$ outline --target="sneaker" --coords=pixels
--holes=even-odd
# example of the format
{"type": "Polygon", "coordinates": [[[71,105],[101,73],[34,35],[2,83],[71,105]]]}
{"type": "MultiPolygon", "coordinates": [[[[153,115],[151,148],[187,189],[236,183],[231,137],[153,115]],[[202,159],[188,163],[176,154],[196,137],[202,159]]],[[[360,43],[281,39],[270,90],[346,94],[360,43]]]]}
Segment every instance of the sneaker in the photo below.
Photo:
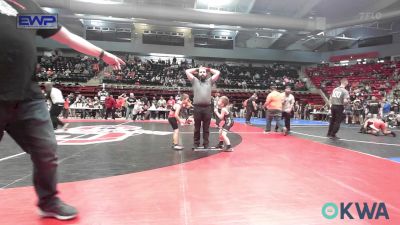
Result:
{"type": "Polygon", "coordinates": [[[199,147],[199,145],[198,144],[194,144],[192,148],[193,149],[198,149],[199,147]]]}
{"type": "Polygon", "coordinates": [[[340,138],[335,135],[331,136],[329,136],[330,139],[335,140],[339,140],[340,138]]]}
{"type": "Polygon", "coordinates": [[[286,135],[287,137],[288,131],[286,127],[285,126],[282,130],[282,131],[285,137],[286,135]]]}
{"type": "Polygon", "coordinates": [[[209,145],[204,145],[204,149],[208,149],[209,147],[209,145]]]}
{"type": "Polygon", "coordinates": [[[226,148],[222,151],[227,152],[233,152],[234,151],[233,148],[229,147],[230,148],[226,148]]]}
{"type": "Polygon", "coordinates": [[[175,145],[171,147],[175,150],[180,150],[184,149],[184,147],[179,145],[175,145]]]}
{"type": "Polygon", "coordinates": [[[75,208],[59,200],[57,203],[52,205],[48,207],[40,208],[39,211],[39,215],[42,217],[50,217],[55,218],[59,220],[70,220],[76,217],[78,212],[75,208]]]}
{"type": "Polygon", "coordinates": [[[391,135],[394,137],[396,137],[396,133],[392,131],[391,130],[391,135]]]}

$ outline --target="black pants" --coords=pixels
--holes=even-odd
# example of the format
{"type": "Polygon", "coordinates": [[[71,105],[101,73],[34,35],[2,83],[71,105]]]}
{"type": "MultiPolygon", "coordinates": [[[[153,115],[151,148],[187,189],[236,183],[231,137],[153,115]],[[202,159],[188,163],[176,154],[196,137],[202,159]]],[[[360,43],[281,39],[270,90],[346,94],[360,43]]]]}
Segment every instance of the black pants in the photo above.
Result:
{"type": "MultiPolygon", "coordinates": [[[[290,131],[290,124],[291,112],[282,112],[282,119],[284,119],[284,123],[286,128],[287,128],[287,131],[290,131]]],[[[278,122],[275,127],[275,130],[278,130],[278,122]]]]}
{"type": "Polygon", "coordinates": [[[332,105],[331,110],[331,118],[329,126],[328,134],[326,135],[331,136],[335,136],[338,131],[340,127],[340,123],[341,123],[344,117],[343,113],[344,107],[343,105],[332,105]]]}
{"type": "Polygon", "coordinates": [[[108,116],[111,112],[112,119],[115,119],[115,108],[107,108],[106,110],[105,119],[108,119],[108,116]]]}
{"type": "Polygon", "coordinates": [[[194,128],[195,126],[194,135],[194,145],[199,147],[200,143],[200,129],[202,125],[203,127],[203,145],[207,147],[209,146],[209,129],[212,115],[211,112],[211,105],[205,106],[201,106],[195,105],[194,108],[194,128]]]}
{"type": "Polygon", "coordinates": [[[35,191],[39,198],[38,206],[42,208],[57,202],[58,202],[56,184],[57,186],[57,156],[56,154],[57,144],[52,125],[50,121],[50,117],[46,102],[42,99],[37,100],[16,102],[0,102],[0,139],[5,129],[8,133],[25,152],[30,155],[31,160],[33,163],[33,183],[35,191]]]}
{"type": "Polygon", "coordinates": [[[251,109],[246,109],[246,116],[245,114],[246,123],[250,123],[251,118],[253,114],[253,110],[251,109]]]}
{"type": "Polygon", "coordinates": [[[63,106],[57,105],[58,104],[53,104],[50,109],[50,115],[54,130],[55,128],[56,130],[58,126],[64,126],[64,123],[59,120],[58,117],[63,109],[63,106]]]}

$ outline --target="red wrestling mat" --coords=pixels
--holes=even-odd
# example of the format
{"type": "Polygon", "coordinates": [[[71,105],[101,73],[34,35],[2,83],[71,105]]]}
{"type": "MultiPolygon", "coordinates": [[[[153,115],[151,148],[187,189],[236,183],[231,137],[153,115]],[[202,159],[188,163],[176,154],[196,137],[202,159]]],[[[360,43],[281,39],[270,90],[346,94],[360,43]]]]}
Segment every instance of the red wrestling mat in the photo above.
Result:
{"type": "MultiPolygon", "coordinates": [[[[236,124],[233,131],[241,134],[243,141],[232,153],[222,153],[186,163],[143,172],[99,179],[60,184],[61,198],[78,208],[81,213],[77,219],[67,222],[60,222],[53,219],[42,219],[37,216],[34,205],[36,200],[32,187],[16,188],[0,190],[0,225],[84,224],[89,225],[139,224],[144,225],[214,225],[259,225],[272,224],[287,225],[302,224],[306,225],[317,224],[400,224],[400,164],[345,149],[322,144],[290,136],[286,137],[279,134],[263,134],[260,128],[236,124]],[[374,202],[383,203],[390,219],[381,216],[377,219],[359,218],[355,204],[366,202],[371,209],[374,202]],[[322,216],[322,206],[328,202],[333,202],[340,208],[340,203],[353,203],[348,211],[355,219],[351,220],[346,216],[340,220],[340,210],[337,217],[330,220],[322,216]]],[[[374,217],[378,209],[376,205],[374,217]]]]}

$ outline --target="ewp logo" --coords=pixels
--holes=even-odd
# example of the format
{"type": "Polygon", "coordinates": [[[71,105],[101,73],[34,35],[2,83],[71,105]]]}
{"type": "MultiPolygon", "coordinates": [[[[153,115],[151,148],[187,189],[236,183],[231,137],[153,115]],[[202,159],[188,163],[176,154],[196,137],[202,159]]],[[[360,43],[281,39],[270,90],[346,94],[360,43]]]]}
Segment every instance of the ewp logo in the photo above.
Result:
{"type": "Polygon", "coordinates": [[[58,14],[19,14],[17,17],[17,28],[34,29],[57,29],[58,25],[58,14]]]}
{"type": "Polygon", "coordinates": [[[327,219],[333,219],[337,217],[340,212],[340,219],[345,219],[347,216],[347,219],[354,219],[354,209],[352,215],[350,210],[353,205],[356,207],[356,211],[359,219],[364,219],[365,217],[368,219],[380,219],[380,217],[384,217],[385,219],[389,219],[389,215],[385,205],[385,203],[378,203],[374,202],[371,207],[365,202],[361,204],[357,202],[355,203],[351,202],[347,203],[340,203],[340,210],[336,203],[329,202],[325,204],[322,208],[322,215],[327,219]]]}

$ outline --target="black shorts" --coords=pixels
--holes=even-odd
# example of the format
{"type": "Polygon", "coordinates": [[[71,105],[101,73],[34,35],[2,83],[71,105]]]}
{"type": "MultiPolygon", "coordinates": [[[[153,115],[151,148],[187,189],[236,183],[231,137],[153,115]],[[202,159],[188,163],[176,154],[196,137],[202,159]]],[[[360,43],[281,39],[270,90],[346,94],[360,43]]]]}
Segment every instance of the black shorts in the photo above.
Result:
{"type": "Polygon", "coordinates": [[[222,130],[225,131],[229,131],[234,124],[234,121],[232,120],[228,120],[230,121],[225,121],[224,125],[222,126],[222,130]]]}
{"type": "Polygon", "coordinates": [[[174,130],[178,129],[178,123],[176,118],[174,117],[169,117],[168,120],[169,123],[173,129],[174,130]]]}

